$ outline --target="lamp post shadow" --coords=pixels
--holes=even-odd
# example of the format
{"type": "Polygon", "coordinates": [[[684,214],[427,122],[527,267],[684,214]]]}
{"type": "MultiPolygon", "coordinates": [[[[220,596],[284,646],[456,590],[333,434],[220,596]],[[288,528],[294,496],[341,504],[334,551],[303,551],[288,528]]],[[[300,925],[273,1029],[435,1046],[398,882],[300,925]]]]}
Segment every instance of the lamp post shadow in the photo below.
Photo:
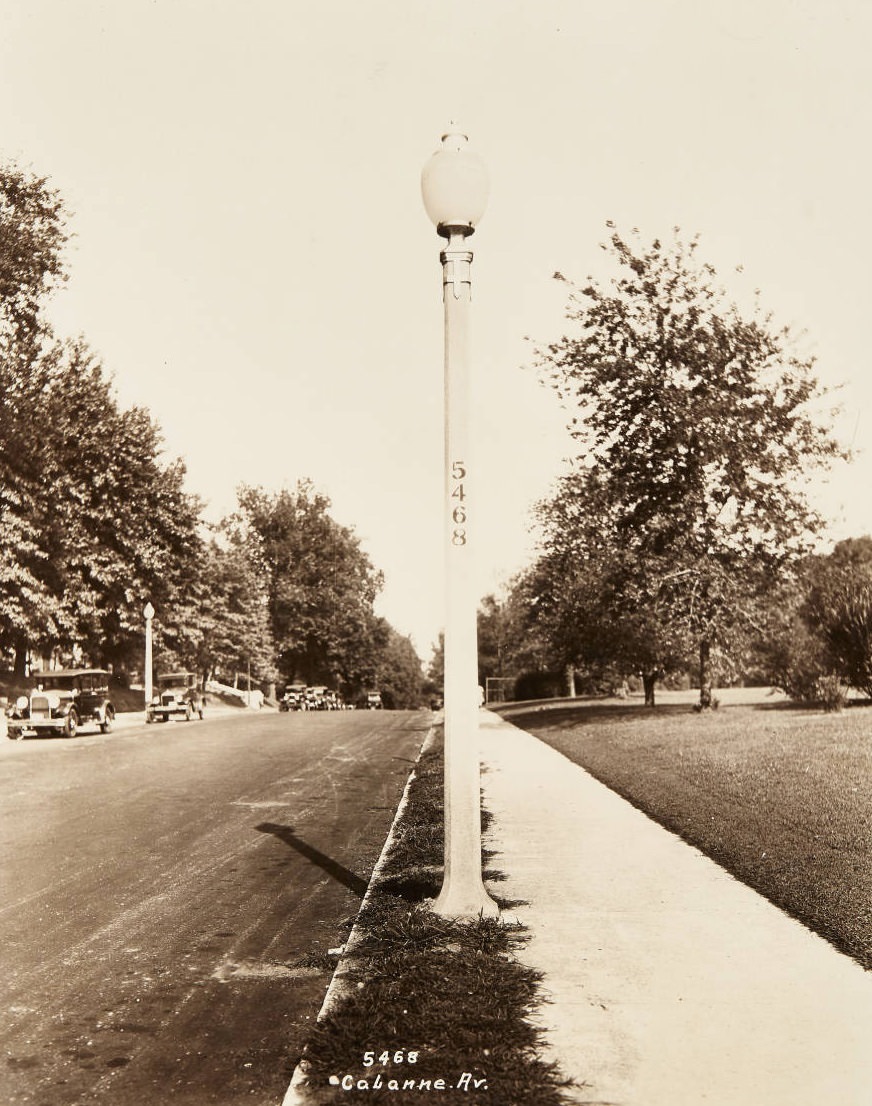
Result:
{"type": "Polygon", "coordinates": [[[293,827],[270,823],[262,823],[255,827],[259,832],[271,834],[294,849],[360,898],[365,895],[369,882],[363,879],[333,859],[299,838],[294,832],[293,827]]]}

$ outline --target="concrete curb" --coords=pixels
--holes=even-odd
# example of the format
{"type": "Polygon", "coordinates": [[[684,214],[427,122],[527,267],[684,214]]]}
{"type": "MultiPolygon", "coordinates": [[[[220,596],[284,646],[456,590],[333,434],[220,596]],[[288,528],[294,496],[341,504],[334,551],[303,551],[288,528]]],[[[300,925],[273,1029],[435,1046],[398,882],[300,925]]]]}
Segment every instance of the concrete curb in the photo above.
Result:
{"type": "MultiPolygon", "coordinates": [[[[350,990],[351,960],[356,949],[363,939],[356,919],[335,970],[315,1022],[322,1022],[350,990]]],[[[379,881],[380,874],[385,866],[396,836],[397,829],[407,805],[410,787],[416,775],[420,758],[433,742],[436,727],[434,723],[423,740],[416,762],[409,774],[391,826],[360,905],[358,916],[363,911],[379,881]]],[[[306,1059],[304,1055],[296,1066],[290,1083],[282,1101],[282,1106],[308,1106],[306,1059]]]]}

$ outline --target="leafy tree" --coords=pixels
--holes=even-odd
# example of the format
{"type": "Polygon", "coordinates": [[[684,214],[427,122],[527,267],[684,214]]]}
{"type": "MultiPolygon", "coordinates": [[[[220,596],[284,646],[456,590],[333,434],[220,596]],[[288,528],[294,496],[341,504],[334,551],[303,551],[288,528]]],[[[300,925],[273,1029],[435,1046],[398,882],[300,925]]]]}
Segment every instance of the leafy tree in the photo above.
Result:
{"type": "MultiPolygon", "coordinates": [[[[652,656],[681,654],[693,648],[699,657],[701,706],[711,704],[711,658],[714,647],[733,648],[753,625],[754,613],[766,591],[804,550],[823,522],[810,506],[804,482],[841,453],[818,409],[823,392],[812,373],[813,360],[799,358],[789,329],[776,329],[758,307],[746,318],[715,284],[713,268],[696,260],[697,239],[642,245],[635,232],[628,240],[614,230],[607,248],[620,273],[608,284],[571,285],[567,317],[576,325],[573,333],[539,351],[539,366],[565,402],[578,408],[570,429],[581,450],[574,473],[558,490],[551,512],[582,513],[588,533],[599,525],[601,556],[595,570],[605,585],[598,625],[614,624],[624,639],[626,655],[634,655],[657,633],[652,656]]],[[[563,552],[557,528],[551,528],[547,553],[563,552]]]]}
{"type": "Polygon", "coordinates": [[[431,646],[431,657],[427,667],[426,674],[428,684],[433,692],[441,696],[444,690],[444,647],[445,639],[444,632],[440,630],[437,641],[431,646]]]}
{"type": "Polygon", "coordinates": [[[837,544],[828,556],[810,558],[806,569],[807,591],[798,613],[807,628],[807,635],[819,641],[818,652],[829,671],[836,673],[848,685],[862,691],[872,698],[872,538],[848,539],[837,544]]]}
{"type": "Polygon", "coordinates": [[[508,664],[507,615],[505,604],[501,602],[493,595],[487,595],[481,600],[477,614],[478,668],[478,683],[485,687],[487,678],[508,676],[508,664]]]}
{"type": "Polygon", "coordinates": [[[28,649],[81,646],[93,660],[116,664],[141,642],[143,604],[148,597],[165,611],[172,612],[186,583],[186,567],[198,551],[198,504],[183,492],[184,469],[180,462],[164,465],[159,432],[144,409],[119,410],[108,376],[84,343],[56,341],[41,316],[45,297],[65,279],[63,249],[66,241],[65,210],[58,193],[44,180],[9,166],[0,166],[0,648],[14,653],[16,670],[22,674],[28,649]]]}
{"type": "Polygon", "coordinates": [[[0,492],[5,506],[0,526],[7,541],[17,535],[19,544],[5,548],[0,575],[0,643],[15,651],[17,671],[22,672],[27,649],[81,646],[92,660],[117,665],[141,648],[143,603],[149,598],[162,613],[162,626],[170,626],[177,603],[189,580],[188,569],[199,548],[199,503],[183,491],[184,467],[180,462],[164,465],[159,431],[144,409],[119,410],[109,377],[83,342],[50,342],[25,365],[9,360],[0,363],[5,419],[0,427],[0,492]]]}
{"type": "Polygon", "coordinates": [[[261,489],[244,486],[239,491],[240,512],[235,522],[265,585],[279,670],[287,681],[299,677],[310,683],[341,683],[344,689],[356,689],[375,681],[379,625],[372,608],[384,578],[375,570],[352,530],[337,523],[329,514],[330,499],[315,490],[310,481],[300,481],[294,490],[270,494],[261,489]]]}
{"type": "Polygon", "coordinates": [[[752,653],[767,682],[780,689],[795,701],[807,704],[820,703],[825,685],[836,673],[834,661],[824,637],[819,628],[810,622],[805,604],[807,596],[805,588],[798,581],[778,590],[771,596],[770,615],[761,640],[755,644],[752,653]]]}
{"type": "Polygon", "coordinates": [[[42,328],[39,311],[47,295],[65,279],[63,249],[67,239],[65,225],[66,213],[59,193],[48,185],[47,181],[7,163],[0,165],[0,354],[14,354],[16,346],[29,342],[42,328]]]}
{"type": "Polygon", "coordinates": [[[383,643],[379,653],[374,686],[379,688],[384,706],[390,709],[413,710],[421,706],[423,694],[423,677],[421,661],[409,637],[401,635],[384,620],[379,620],[383,643]]]}
{"type": "Polygon", "coordinates": [[[168,655],[176,657],[186,666],[195,667],[205,680],[221,674],[231,677],[238,671],[250,672],[257,683],[273,683],[277,675],[274,662],[275,651],[270,624],[268,600],[263,578],[257,571],[237,534],[218,528],[216,535],[204,546],[195,584],[190,597],[190,614],[182,620],[168,643],[168,655]]]}
{"type": "Polygon", "coordinates": [[[757,653],[758,663],[770,681],[798,702],[839,705],[844,696],[837,689],[840,683],[864,691],[872,697],[872,538],[863,537],[839,542],[830,553],[811,555],[802,562],[796,574],[772,593],[764,612],[765,620],[757,653]]]}
{"type": "Polygon", "coordinates": [[[872,697],[872,579],[867,575],[843,579],[815,598],[811,613],[826,642],[835,669],[845,682],[872,697]]]}
{"type": "Polygon", "coordinates": [[[171,630],[189,586],[200,551],[199,501],[184,491],[185,467],[180,461],[163,464],[160,432],[144,408],[119,409],[111,385],[100,363],[81,342],[57,346],[46,414],[52,429],[50,446],[44,459],[44,472],[53,489],[51,508],[62,537],[54,560],[65,571],[63,593],[75,612],[74,631],[89,654],[105,663],[122,664],[142,639],[142,605],[149,598],[160,614],[156,622],[163,632],[171,630]]]}
{"type": "MultiPolygon", "coordinates": [[[[42,533],[37,504],[42,493],[39,468],[32,455],[33,425],[19,416],[22,393],[34,392],[28,371],[42,344],[45,332],[40,316],[41,305],[53,287],[64,279],[63,250],[66,239],[63,204],[46,181],[9,164],[0,164],[0,647],[9,648],[25,641],[36,630],[49,636],[62,618],[60,608],[43,579],[47,558],[42,545],[42,533]]],[[[22,650],[18,667],[23,670],[24,654],[22,650]]]]}
{"type": "Polygon", "coordinates": [[[655,683],[671,671],[684,668],[689,663],[684,629],[671,618],[675,588],[683,585],[685,573],[664,559],[650,558],[648,577],[639,574],[632,549],[610,523],[611,507],[607,497],[609,491],[596,475],[581,469],[562,479],[553,499],[539,505],[538,513],[545,537],[545,549],[530,580],[540,635],[551,644],[551,667],[577,669],[591,688],[620,682],[629,675],[642,675],[646,705],[653,706],[655,683]]]}
{"type": "Polygon", "coordinates": [[[521,677],[536,684],[544,674],[550,681],[554,672],[565,668],[557,641],[546,634],[537,589],[540,565],[535,570],[515,577],[509,584],[504,599],[490,594],[482,599],[478,612],[478,670],[480,686],[487,690],[487,679],[494,677],[509,682],[502,685],[502,692],[514,693],[516,681],[521,677]]]}

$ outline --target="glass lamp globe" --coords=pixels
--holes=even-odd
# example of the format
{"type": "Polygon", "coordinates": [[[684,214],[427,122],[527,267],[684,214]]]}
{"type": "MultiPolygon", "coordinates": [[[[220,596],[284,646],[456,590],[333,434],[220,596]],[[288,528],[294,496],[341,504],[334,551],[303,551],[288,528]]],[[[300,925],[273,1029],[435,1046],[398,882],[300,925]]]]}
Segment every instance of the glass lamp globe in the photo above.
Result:
{"type": "Polygon", "coordinates": [[[488,194],[488,178],[487,171],[481,158],[467,147],[467,136],[455,130],[451,130],[442,137],[442,144],[423,167],[421,182],[424,205],[428,215],[436,226],[439,234],[447,238],[452,233],[471,234],[484,212],[488,194]]]}

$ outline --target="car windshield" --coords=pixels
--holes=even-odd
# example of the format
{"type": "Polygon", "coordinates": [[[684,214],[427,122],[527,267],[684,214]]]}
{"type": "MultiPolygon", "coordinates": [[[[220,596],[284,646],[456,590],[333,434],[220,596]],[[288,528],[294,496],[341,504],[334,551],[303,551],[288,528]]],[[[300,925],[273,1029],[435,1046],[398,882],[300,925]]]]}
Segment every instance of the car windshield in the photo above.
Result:
{"type": "Polygon", "coordinates": [[[37,687],[47,690],[64,690],[77,689],[81,687],[81,682],[78,677],[68,676],[45,676],[37,679],[37,687]]]}

